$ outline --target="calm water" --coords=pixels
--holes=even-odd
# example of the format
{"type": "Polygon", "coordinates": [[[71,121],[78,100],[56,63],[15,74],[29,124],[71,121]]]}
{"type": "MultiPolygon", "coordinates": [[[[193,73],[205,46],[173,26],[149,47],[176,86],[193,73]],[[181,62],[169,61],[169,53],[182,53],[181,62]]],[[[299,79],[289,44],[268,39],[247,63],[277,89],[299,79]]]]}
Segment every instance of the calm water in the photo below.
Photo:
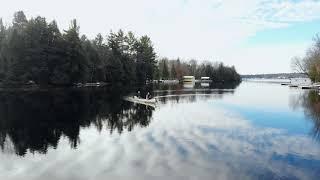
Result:
{"type": "Polygon", "coordinates": [[[320,97],[316,92],[289,88],[278,84],[250,82],[244,82],[237,87],[231,86],[200,87],[184,86],[170,86],[141,89],[143,93],[152,90],[154,95],[160,97],[156,108],[129,103],[122,100],[122,91],[116,89],[58,90],[35,92],[12,92],[0,93],[0,180],[29,179],[45,180],[64,179],[205,179],[319,179],[320,172],[320,97]]]}

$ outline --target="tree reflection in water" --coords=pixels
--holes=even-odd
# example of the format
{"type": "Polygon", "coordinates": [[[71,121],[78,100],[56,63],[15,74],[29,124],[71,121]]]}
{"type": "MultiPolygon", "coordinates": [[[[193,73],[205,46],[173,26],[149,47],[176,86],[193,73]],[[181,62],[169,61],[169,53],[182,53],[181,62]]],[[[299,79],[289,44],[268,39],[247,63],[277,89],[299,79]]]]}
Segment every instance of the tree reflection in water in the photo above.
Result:
{"type": "Polygon", "coordinates": [[[295,94],[290,97],[290,103],[289,101],[290,106],[293,110],[297,110],[301,107],[303,110],[306,117],[312,121],[313,128],[312,132],[311,132],[315,139],[320,140],[320,97],[319,92],[314,90],[309,90],[311,91],[305,91],[297,95],[295,94]]]}
{"type": "Polygon", "coordinates": [[[307,117],[308,116],[313,122],[313,135],[314,135],[316,139],[320,140],[320,96],[317,91],[311,91],[304,93],[303,96],[301,103],[301,104],[304,108],[304,111],[307,117]]]}
{"type": "Polygon", "coordinates": [[[156,85],[154,89],[156,89],[157,90],[153,91],[153,95],[162,98],[159,98],[159,103],[166,104],[169,99],[171,103],[179,103],[181,99],[182,100],[188,102],[196,102],[196,101],[201,99],[202,100],[208,99],[208,97],[215,96],[215,98],[222,98],[223,94],[227,94],[229,93],[233,94],[235,89],[239,86],[239,83],[211,83],[209,87],[201,87],[201,83],[195,83],[194,87],[192,88],[186,88],[181,84],[160,84],[156,85]]]}
{"type": "Polygon", "coordinates": [[[79,135],[81,128],[93,125],[100,131],[106,126],[112,134],[115,131],[122,133],[124,129],[130,131],[136,126],[147,126],[151,120],[152,114],[152,108],[141,105],[135,105],[122,100],[122,94],[119,90],[101,89],[85,89],[77,90],[73,89],[67,90],[57,90],[30,92],[2,92],[0,95],[0,146],[2,150],[10,148],[17,154],[23,156],[29,151],[32,153],[46,153],[49,148],[57,148],[59,139],[63,136],[68,138],[72,148],[77,148],[80,142],[79,135]]]}
{"type": "MultiPolygon", "coordinates": [[[[22,156],[28,152],[35,153],[47,153],[48,149],[52,148],[56,149],[61,137],[65,137],[69,140],[71,148],[77,148],[80,142],[79,136],[81,128],[93,126],[101,132],[105,127],[112,133],[116,132],[121,134],[124,130],[131,131],[137,126],[144,127],[148,126],[152,118],[153,108],[124,101],[122,97],[127,93],[126,89],[122,88],[106,89],[108,88],[90,88],[88,89],[64,89],[33,91],[13,91],[0,93],[0,146],[3,151],[10,151],[22,156]]],[[[226,92],[222,90],[212,91],[211,88],[217,89],[236,88],[239,84],[214,85],[209,88],[198,91],[201,87],[194,87],[194,89],[183,89],[181,84],[173,85],[147,86],[138,88],[142,95],[152,91],[154,96],[170,96],[168,97],[160,98],[160,104],[164,104],[169,100],[177,103],[181,101],[195,102],[197,99],[206,98],[212,94],[219,98],[226,92]],[[181,97],[178,95],[187,95],[181,97]],[[200,94],[204,96],[196,96],[200,94]]],[[[233,91],[228,92],[233,94],[233,91]]]]}

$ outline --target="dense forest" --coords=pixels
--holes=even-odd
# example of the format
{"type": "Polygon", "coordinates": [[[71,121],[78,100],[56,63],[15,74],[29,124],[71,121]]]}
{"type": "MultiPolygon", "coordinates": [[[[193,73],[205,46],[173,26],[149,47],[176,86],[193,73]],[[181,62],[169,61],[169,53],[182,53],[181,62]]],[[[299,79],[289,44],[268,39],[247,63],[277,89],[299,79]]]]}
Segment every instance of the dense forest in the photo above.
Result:
{"type": "Polygon", "coordinates": [[[149,80],[158,79],[181,79],[182,75],[209,76],[214,80],[219,82],[230,81],[240,81],[240,77],[234,67],[228,67],[220,63],[213,64],[208,62],[198,65],[196,61],[184,62],[179,60],[158,59],[151,40],[148,36],[137,37],[131,32],[124,32],[120,30],[117,32],[111,32],[105,36],[98,34],[92,41],[85,36],[80,34],[80,27],[75,19],[71,21],[69,29],[62,31],[59,29],[56,21],[47,22],[45,18],[39,16],[35,18],[27,19],[23,11],[15,12],[12,23],[6,26],[0,18],[0,81],[4,84],[24,84],[33,83],[41,85],[71,85],[76,83],[97,82],[122,83],[130,84],[135,83],[144,83],[149,80]]]}
{"type": "Polygon", "coordinates": [[[312,46],[308,49],[304,57],[294,57],[292,60],[292,67],[294,71],[308,75],[310,79],[314,82],[319,82],[320,80],[320,38],[318,35],[314,37],[312,46]]]}

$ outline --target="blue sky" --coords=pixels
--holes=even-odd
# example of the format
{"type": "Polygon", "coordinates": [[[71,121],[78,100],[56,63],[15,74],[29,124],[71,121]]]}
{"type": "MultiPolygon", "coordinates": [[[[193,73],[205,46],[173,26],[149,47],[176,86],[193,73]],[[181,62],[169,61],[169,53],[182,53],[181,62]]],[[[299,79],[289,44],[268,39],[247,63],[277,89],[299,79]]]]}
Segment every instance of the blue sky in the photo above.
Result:
{"type": "Polygon", "coordinates": [[[139,35],[146,34],[150,36],[160,57],[191,59],[218,61],[235,66],[239,72],[243,74],[264,73],[291,72],[290,63],[293,56],[303,56],[306,50],[312,43],[312,38],[320,29],[320,0],[247,0],[243,1],[237,0],[140,0],[133,1],[129,0],[92,0],[88,1],[68,0],[57,0],[44,3],[40,0],[31,0],[27,1],[17,0],[11,0],[2,3],[0,7],[0,15],[6,23],[10,23],[14,12],[22,9],[30,18],[38,15],[45,16],[49,20],[56,19],[60,28],[64,29],[68,28],[71,19],[76,18],[80,24],[80,32],[93,38],[97,33],[107,34],[111,30],[123,29],[132,31],[139,35]]]}
{"type": "Polygon", "coordinates": [[[249,45],[269,44],[278,43],[301,43],[308,42],[313,39],[313,38],[316,34],[320,33],[320,20],[314,20],[316,21],[306,22],[301,22],[295,23],[287,27],[282,28],[278,29],[269,29],[260,31],[255,34],[255,35],[248,38],[246,43],[249,45]]]}

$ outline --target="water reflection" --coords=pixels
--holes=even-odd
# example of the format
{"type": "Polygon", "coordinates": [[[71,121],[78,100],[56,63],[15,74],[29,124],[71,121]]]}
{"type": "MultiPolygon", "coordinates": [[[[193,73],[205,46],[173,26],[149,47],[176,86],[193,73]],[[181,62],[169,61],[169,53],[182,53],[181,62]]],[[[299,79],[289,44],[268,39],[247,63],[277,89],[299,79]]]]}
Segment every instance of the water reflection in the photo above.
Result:
{"type": "Polygon", "coordinates": [[[301,107],[302,107],[307,118],[308,119],[312,121],[313,127],[312,134],[316,139],[320,140],[320,96],[318,91],[310,90],[311,91],[306,91],[302,93],[298,96],[290,98],[292,99],[290,103],[291,107],[296,110],[297,109],[301,107]]]}
{"type": "Polygon", "coordinates": [[[60,90],[36,92],[9,92],[0,94],[0,146],[3,151],[9,151],[14,152],[19,155],[25,155],[27,151],[33,152],[46,153],[49,147],[57,148],[58,142],[62,136],[67,137],[72,148],[77,148],[80,142],[79,136],[81,128],[93,126],[100,131],[104,128],[109,129],[110,133],[116,132],[121,133],[126,128],[129,132],[136,126],[140,126],[145,127],[150,123],[152,115],[152,109],[148,107],[129,103],[122,100],[122,95],[117,91],[112,91],[104,89],[97,90],[93,89],[88,89],[84,90],[60,90]]]}
{"type": "MultiPolygon", "coordinates": [[[[13,152],[19,155],[23,156],[29,151],[32,153],[46,153],[50,147],[56,149],[59,141],[62,136],[67,137],[72,148],[77,148],[80,142],[79,136],[81,128],[93,126],[100,131],[106,128],[112,133],[115,131],[121,134],[124,129],[131,131],[135,126],[146,127],[150,123],[153,111],[152,107],[130,103],[122,100],[123,94],[119,89],[83,89],[79,90],[73,89],[67,90],[56,90],[36,92],[4,92],[0,93],[0,146],[2,151],[13,152]]],[[[170,99],[174,98],[178,102],[182,99],[193,102],[197,99],[195,89],[186,93],[192,96],[172,96],[160,98],[160,102],[164,104],[170,99]]],[[[173,88],[179,91],[178,95],[183,93],[181,84],[175,87],[171,86],[160,86],[162,90],[173,88]]],[[[139,87],[143,94],[147,92],[152,92],[153,86],[139,87]]],[[[154,91],[155,96],[165,95],[173,94],[169,91],[154,91]]],[[[209,89],[203,92],[208,95],[212,93],[209,89]]]]}
{"type": "Polygon", "coordinates": [[[194,80],[193,82],[184,82],[183,85],[184,88],[190,88],[188,89],[193,88],[194,88],[195,84],[194,80]]]}
{"type": "MultiPolygon", "coordinates": [[[[120,95],[105,90],[100,92],[92,91],[71,91],[63,96],[64,92],[47,92],[37,98],[31,94],[13,94],[1,97],[1,117],[5,117],[6,121],[1,121],[1,139],[12,139],[14,143],[2,145],[6,148],[20,146],[32,152],[41,152],[34,142],[50,141],[45,136],[59,136],[60,139],[46,144],[57,149],[48,148],[45,155],[27,153],[23,158],[15,158],[16,155],[0,153],[0,179],[107,179],[150,179],[157,176],[163,179],[292,179],[317,179],[320,175],[320,145],[309,136],[310,125],[306,131],[288,132],[295,122],[295,128],[301,128],[308,120],[301,109],[304,101],[311,102],[308,98],[297,102],[297,107],[293,110],[288,107],[288,96],[294,92],[294,97],[299,96],[301,92],[274,84],[243,84],[235,90],[224,88],[203,88],[195,86],[192,90],[185,88],[181,85],[166,87],[155,87],[152,95],[159,96],[159,105],[154,109],[122,101],[120,95]],[[25,115],[29,121],[35,116],[33,127],[18,125],[18,121],[23,120],[25,115]],[[67,125],[76,129],[77,133],[67,132],[69,127],[60,127],[65,120],[67,125]],[[63,114],[71,119],[56,120],[61,123],[50,122],[61,117],[63,114]],[[266,124],[256,123],[262,115],[266,124]],[[16,114],[12,115],[13,107],[27,111],[18,110],[16,114]],[[263,96],[272,91],[274,93],[272,97],[263,96]],[[53,94],[51,100],[40,100],[47,99],[48,94],[53,94]],[[34,105],[32,97],[38,100],[38,105],[34,105]],[[62,111],[60,116],[54,114],[53,111],[62,111]],[[75,142],[77,149],[69,148],[75,142]],[[44,115],[31,115],[39,111],[44,115]],[[254,116],[246,116],[248,112],[253,113],[254,116]],[[293,122],[290,118],[299,115],[293,122]],[[280,114],[286,114],[287,116],[275,117],[280,114]],[[40,129],[42,133],[32,132],[40,129]],[[42,119],[49,120],[47,124],[42,119]],[[272,126],[278,123],[282,126],[272,126]],[[37,133],[38,137],[32,134],[37,133]]],[[[152,87],[139,88],[144,91],[151,91],[152,87]]],[[[291,103],[293,108],[295,103],[291,103]]]]}
{"type": "MultiPolygon", "coordinates": [[[[61,137],[67,137],[72,148],[76,148],[80,143],[79,135],[82,128],[93,126],[101,132],[104,128],[109,130],[111,134],[115,131],[121,134],[124,129],[131,131],[136,126],[144,127],[148,126],[151,120],[153,111],[152,107],[127,102],[122,99],[124,92],[119,91],[119,89],[71,89],[65,90],[65,89],[26,92],[4,92],[0,93],[0,146],[2,151],[13,152],[21,156],[25,155],[28,151],[32,153],[46,153],[49,148],[57,148],[59,141],[61,137]]],[[[205,96],[197,97],[196,88],[184,93],[182,85],[172,86],[166,86],[156,87],[163,90],[154,91],[152,86],[141,87],[137,88],[144,94],[148,92],[153,92],[154,96],[163,96],[159,102],[165,104],[168,100],[175,99],[176,103],[182,99],[186,101],[194,102],[198,99],[204,99],[214,93],[221,97],[224,92],[220,89],[218,93],[209,89],[200,92],[205,96]],[[167,91],[172,88],[178,91],[167,91]],[[183,94],[188,96],[181,96],[183,94]]]]}
{"type": "Polygon", "coordinates": [[[233,94],[236,88],[238,87],[239,83],[204,83],[210,86],[205,86],[204,87],[202,83],[192,83],[186,82],[188,83],[178,84],[156,84],[154,88],[153,95],[154,97],[158,97],[160,103],[165,104],[169,101],[173,100],[177,103],[181,102],[180,100],[192,102],[196,102],[197,98],[199,100],[204,100],[210,98],[208,97],[222,98],[223,94],[233,94]]]}
{"type": "Polygon", "coordinates": [[[210,85],[210,83],[201,83],[201,85],[200,83],[201,87],[209,87],[210,85]]]}
{"type": "Polygon", "coordinates": [[[164,83],[156,84],[152,87],[157,91],[162,90],[175,90],[175,91],[187,89],[235,89],[241,84],[238,82],[232,83],[203,83],[207,86],[202,86],[204,84],[200,83],[194,83],[196,82],[191,83],[186,82],[185,84],[181,83],[175,84],[168,84],[164,83]],[[192,85],[192,88],[190,88],[190,84],[192,85]],[[186,84],[187,87],[183,86],[186,84]],[[208,87],[207,84],[209,84],[209,86],[208,87]]]}

